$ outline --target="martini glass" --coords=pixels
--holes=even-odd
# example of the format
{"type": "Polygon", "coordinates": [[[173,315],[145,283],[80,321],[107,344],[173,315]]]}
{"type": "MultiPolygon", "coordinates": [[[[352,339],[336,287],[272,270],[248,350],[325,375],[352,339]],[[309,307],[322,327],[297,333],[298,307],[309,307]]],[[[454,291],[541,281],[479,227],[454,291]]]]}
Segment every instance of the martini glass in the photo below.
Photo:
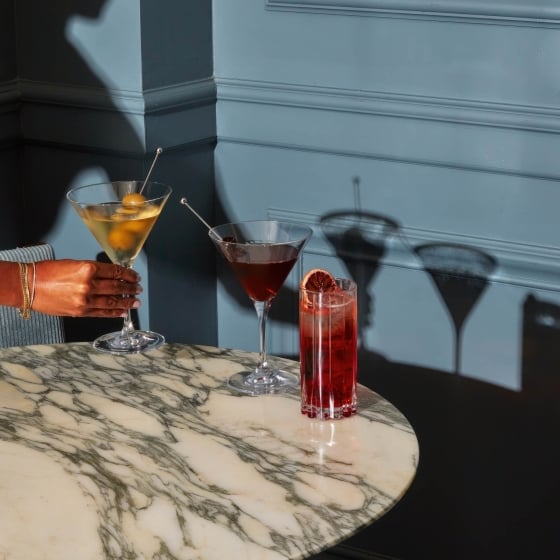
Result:
{"type": "Polygon", "coordinates": [[[266,346],[266,324],[268,314],[272,301],[296,262],[301,251],[313,233],[310,228],[283,222],[266,220],[224,224],[210,229],[209,236],[229,264],[248,296],[253,302],[258,317],[260,352],[259,360],[254,370],[237,373],[230,377],[228,382],[231,387],[239,391],[254,395],[284,392],[287,388],[299,385],[298,375],[271,368],[267,361],[266,346]]]}
{"type": "Polygon", "coordinates": [[[422,261],[425,269],[430,276],[448,312],[454,326],[454,370],[456,375],[460,372],[462,331],[467,318],[479,300],[488,285],[489,277],[493,272],[496,266],[495,259],[477,248],[449,243],[430,243],[418,246],[414,250],[422,261]]]}
{"type": "MultiPolygon", "coordinates": [[[[80,217],[113,263],[132,268],[135,259],[141,250],[151,230],[158,218],[171,192],[171,187],[160,183],[145,181],[114,181],[84,186],[71,189],[67,194],[68,199],[80,217]]],[[[101,351],[113,354],[134,354],[158,347],[166,341],[161,334],[148,331],[134,329],[130,309],[125,317],[122,331],[102,335],[93,342],[93,346],[101,351]]]]}

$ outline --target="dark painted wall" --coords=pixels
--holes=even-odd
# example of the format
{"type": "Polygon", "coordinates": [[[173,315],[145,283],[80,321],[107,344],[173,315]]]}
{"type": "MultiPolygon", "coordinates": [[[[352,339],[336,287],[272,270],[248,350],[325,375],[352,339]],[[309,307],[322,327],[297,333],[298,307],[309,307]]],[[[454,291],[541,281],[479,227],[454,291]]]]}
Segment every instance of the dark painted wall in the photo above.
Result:
{"type": "MultiPolygon", "coordinates": [[[[174,191],[136,267],[143,276],[145,290],[139,316],[140,324],[167,334],[169,340],[213,344],[216,340],[214,249],[178,202],[188,184],[203,212],[214,208],[213,154],[215,143],[215,91],[212,78],[212,48],[211,3],[168,2],[163,6],[151,0],[89,0],[48,3],[36,0],[2,2],[1,35],[9,58],[1,59],[5,93],[0,82],[0,119],[12,127],[2,127],[0,170],[3,190],[10,186],[9,205],[2,205],[6,216],[0,230],[0,242],[3,246],[42,241],[51,242],[58,258],[97,258],[99,247],[64,198],[69,187],[109,179],[144,178],[158,145],[165,150],[151,178],[169,183],[174,191]],[[193,314],[200,318],[196,323],[188,319],[193,314]],[[185,33],[187,29],[196,29],[196,35],[185,33]],[[192,53],[178,58],[178,53],[192,53]]],[[[89,339],[109,328],[107,323],[87,320],[69,320],[68,340],[89,339]]]]}

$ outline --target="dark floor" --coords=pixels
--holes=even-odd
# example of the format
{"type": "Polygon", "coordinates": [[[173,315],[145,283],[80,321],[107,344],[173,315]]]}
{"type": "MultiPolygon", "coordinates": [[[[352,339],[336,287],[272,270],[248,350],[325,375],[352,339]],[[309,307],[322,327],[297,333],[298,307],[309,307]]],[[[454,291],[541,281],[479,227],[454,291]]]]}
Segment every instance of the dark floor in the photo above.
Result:
{"type": "Polygon", "coordinates": [[[400,503],[383,518],[344,543],[348,547],[405,560],[432,559],[502,559],[557,558],[560,552],[560,332],[525,324],[523,345],[523,391],[515,392],[458,375],[389,362],[374,354],[365,352],[360,356],[360,371],[374,372],[369,378],[361,381],[388,399],[407,416],[416,431],[420,447],[420,461],[416,479],[400,503]]]}

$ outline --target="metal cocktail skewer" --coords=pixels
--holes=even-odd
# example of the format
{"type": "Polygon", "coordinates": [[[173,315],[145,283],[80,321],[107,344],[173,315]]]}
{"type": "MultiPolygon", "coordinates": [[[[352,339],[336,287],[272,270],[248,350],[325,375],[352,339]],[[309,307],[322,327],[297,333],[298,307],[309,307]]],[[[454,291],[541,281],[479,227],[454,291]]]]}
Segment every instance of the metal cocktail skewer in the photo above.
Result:
{"type": "MultiPolygon", "coordinates": [[[[184,197],[180,199],[180,203],[188,208],[209,230],[213,229],[195,209],[190,205],[185,197],[184,197]]],[[[215,232],[216,237],[219,237],[215,232]]]]}
{"type": "Polygon", "coordinates": [[[162,152],[163,151],[161,147],[156,148],[156,152],[153,160],[146,177],[139,192],[141,195],[148,181],[156,162],[159,156],[162,152]]]}

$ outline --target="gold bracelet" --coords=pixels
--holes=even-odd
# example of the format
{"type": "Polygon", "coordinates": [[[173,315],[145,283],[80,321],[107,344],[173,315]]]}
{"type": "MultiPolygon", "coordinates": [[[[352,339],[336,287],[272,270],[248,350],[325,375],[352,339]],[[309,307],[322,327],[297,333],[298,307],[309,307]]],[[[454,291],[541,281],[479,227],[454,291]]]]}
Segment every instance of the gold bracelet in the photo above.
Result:
{"type": "Polygon", "coordinates": [[[29,310],[31,312],[34,303],[36,286],[36,265],[35,261],[32,261],[32,267],[33,271],[32,280],[31,293],[30,297],[29,310]]]}
{"type": "Polygon", "coordinates": [[[23,307],[19,310],[20,316],[24,319],[29,319],[31,314],[30,313],[30,295],[28,277],[28,263],[24,263],[18,262],[20,277],[21,284],[23,296],[23,307]]]}

